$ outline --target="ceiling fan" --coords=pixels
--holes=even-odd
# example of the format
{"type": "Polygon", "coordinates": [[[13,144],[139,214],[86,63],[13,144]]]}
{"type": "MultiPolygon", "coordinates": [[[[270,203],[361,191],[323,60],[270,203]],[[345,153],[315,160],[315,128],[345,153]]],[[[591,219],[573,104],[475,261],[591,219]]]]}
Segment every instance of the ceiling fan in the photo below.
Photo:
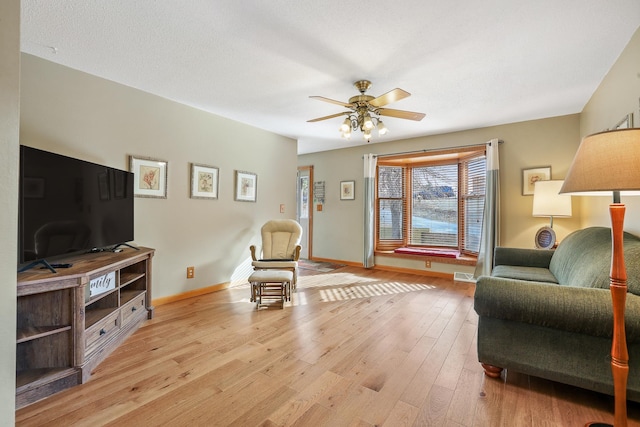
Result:
{"type": "Polygon", "coordinates": [[[349,109],[342,112],[310,120],[307,122],[316,122],[333,118],[345,115],[347,116],[340,128],[341,133],[343,138],[349,139],[352,131],[359,129],[363,132],[363,138],[368,141],[371,139],[371,131],[375,126],[378,130],[379,135],[383,135],[387,133],[387,129],[383,123],[379,116],[385,116],[410,120],[419,121],[425,117],[425,113],[412,112],[410,111],[382,108],[389,103],[396,102],[411,95],[398,87],[378,97],[364,94],[371,86],[371,82],[367,80],[358,80],[353,85],[360,91],[360,95],[352,96],[347,103],[320,96],[310,96],[310,98],[339,105],[349,109]]]}

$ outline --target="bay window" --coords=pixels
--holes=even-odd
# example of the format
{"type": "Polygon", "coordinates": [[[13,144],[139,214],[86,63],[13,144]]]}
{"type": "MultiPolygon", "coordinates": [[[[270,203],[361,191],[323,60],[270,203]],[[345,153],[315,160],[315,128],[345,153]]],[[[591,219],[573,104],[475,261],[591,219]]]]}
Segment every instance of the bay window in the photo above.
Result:
{"type": "Polygon", "coordinates": [[[409,156],[379,157],[378,162],[376,201],[376,224],[377,228],[376,251],[388,251],[403,247],[446,248],[470,255],[477,255],[479,247],[485,192],[486,160],[484,147],[463,148],[409,156]]]}

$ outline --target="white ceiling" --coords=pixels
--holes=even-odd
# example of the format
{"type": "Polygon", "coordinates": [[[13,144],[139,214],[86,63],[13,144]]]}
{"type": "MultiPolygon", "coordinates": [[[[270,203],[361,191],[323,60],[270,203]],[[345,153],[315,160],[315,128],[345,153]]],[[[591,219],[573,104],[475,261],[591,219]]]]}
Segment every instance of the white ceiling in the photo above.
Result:
{"type": "Polygon", "coordinates": [[[349,141],[340,139],[338,129],[343,117],[309,124],[306,120],[344,111],[343,107],[308,98],[313,94],[343,101],[358,93],[352,83],[363,78],[374,82],[368,93],[376,97],[398,86],[413,95],[386,107],[427,113],[421,122],[390,118],[384,120],[390,131],[383,139],[374,134],[373,143],[580,112],[640,24],[640,0],[546,0],[528,1],[500,0],[371,0],[365,1],[265,0],[22,0],[21,51],[297,140],[299,154],[365,144],[358,131],[349,141]]]}

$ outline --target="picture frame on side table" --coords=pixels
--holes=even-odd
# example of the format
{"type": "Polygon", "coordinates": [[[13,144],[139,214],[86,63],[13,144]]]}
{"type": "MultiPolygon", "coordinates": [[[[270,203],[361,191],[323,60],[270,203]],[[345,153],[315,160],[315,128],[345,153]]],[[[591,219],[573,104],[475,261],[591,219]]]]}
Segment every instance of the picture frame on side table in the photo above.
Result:
{"type": "Polygon", "coordinates": [[[219,181],[219,170],[217,167],[201,164],[191,163],[191,186],[190,197],[194,199],[208,199],[213,200],[218,199],[219,181]]]}
{"type": "Polygon", "coordinates": [[[163,160],[155,159],[147,157],[141,157],[130,155],[130,171],[134,173],[134,197],[159,198],[167,199],[168,162],[163,160]]]}
{"type": "Polygon", "coordinates": [[[236,170],[235,173],[235,181],[234,200],[239,201],[252,202],[256,202],[257,198],[257,174],[254,173],[236,170]]]}
{"type": "Polygon", "coordinates": [[[341,181],[340,186],[340,200],[354,200],[355,198],[355,181],[341,181]]]}
{"type": "Polygon", "coordinates": [[[533,195],[534,191],[534,185],[536,181],[551,180],[551,166],[546,166],[544,167],[530,168],[522,170],[522,195],[533,195]]]}

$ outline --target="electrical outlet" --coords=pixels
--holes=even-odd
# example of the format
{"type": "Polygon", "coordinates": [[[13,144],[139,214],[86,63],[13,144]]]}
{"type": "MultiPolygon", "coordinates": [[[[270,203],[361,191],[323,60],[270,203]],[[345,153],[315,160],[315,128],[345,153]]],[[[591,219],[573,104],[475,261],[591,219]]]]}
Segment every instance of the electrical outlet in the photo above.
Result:
{"type": "Polygon", "coordinates": [[[280,204],[280,213],[285,213],[285,206],[284,204],[280,204]]]}
{"type": "Polygon", "coordinates": [[[189,279],[194,278],[195,272],[195,267],[193,266],[189,266],[191,267],[187,267],[187,279],[189,279]]]}
{"type": "Polygon", "coordinates": [[[431,262],[430,260],[426,260],[425,263],[425,268],[431,268],[431,262]]]}

